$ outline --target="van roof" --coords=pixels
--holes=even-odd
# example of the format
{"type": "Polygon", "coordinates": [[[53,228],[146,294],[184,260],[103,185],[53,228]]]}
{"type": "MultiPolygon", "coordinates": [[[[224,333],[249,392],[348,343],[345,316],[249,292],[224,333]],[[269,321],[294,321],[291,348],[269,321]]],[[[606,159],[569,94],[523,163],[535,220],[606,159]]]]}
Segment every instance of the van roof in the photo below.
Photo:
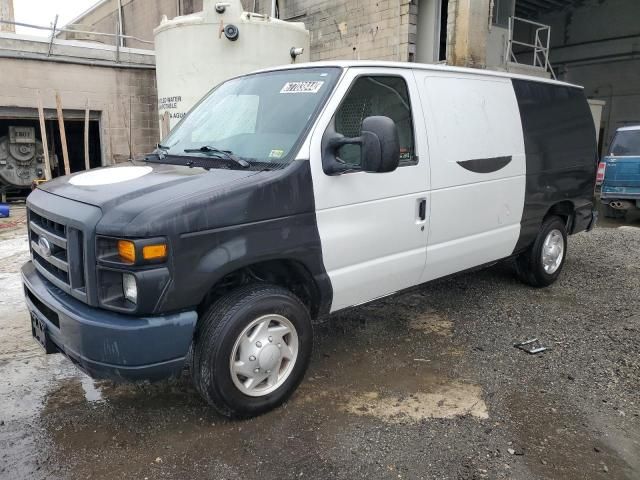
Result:
{"type": "Polygon", "coordinates": [[[329,67],[339,67],[343,68],[358,67],[373,67],[396,68],[451,72],[457,72],[477,76],[508,78],[520,79],[544,83],[548,83],[582,89],[584,87],[577,85],[546,78],[484,69],[467,68],[450,66],[442,64],[430,64],[407,62],[377,61],[370,60],[347,60],[343,61],[323,61],[284,65],[257,70],[261,72],[265,71],[282,70],[296,68],[329,67]]]}
{"type": "Polygon", "coordinates": [[[627,126],[618,128],[617,131],[633,131],[640,130],[640,125],[633,125],[631,126],[627,126]]]}

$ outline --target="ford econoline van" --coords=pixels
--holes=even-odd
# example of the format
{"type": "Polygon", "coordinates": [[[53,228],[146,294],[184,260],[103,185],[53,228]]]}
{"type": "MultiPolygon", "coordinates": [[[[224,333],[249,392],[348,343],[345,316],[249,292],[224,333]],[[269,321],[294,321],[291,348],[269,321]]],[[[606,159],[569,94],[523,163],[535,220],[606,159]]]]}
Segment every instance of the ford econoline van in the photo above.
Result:
{"type": "Polygon", "coordinates": [[[439,278],[506,259],[514,260],[519,277],[534,288],[556,282],[567,256],[567,236],[594,227],[594,186],[597,161],[594,123],[582,88],[560,82],[487,71],[414,64],[373,62],[331,62],[282,67],[233,78],[214,88],[173,130],[154,152],[140,160],[60,178],[39,186],[28,198],[28,224],[32,259],[21,269],[33,335],[49,353],[60,351],[92,376],[121,380],[156,379],[179,374],[188,363],[196,387],[206,401],[227,416],[244,417],[260,414],[284,402],[304,377],[312,349],[312,320],[439,278]]]}

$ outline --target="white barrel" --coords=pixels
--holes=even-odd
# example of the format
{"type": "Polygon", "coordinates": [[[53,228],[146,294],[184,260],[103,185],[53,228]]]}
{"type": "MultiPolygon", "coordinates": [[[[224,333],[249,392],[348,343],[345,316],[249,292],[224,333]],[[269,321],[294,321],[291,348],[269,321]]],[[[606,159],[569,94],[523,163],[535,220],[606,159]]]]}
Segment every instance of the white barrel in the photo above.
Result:
{"type": "Polygon", "coordinates": [[[216,85],[229,78],[266,67],[309,61],[309,33],[301,22],[287,22],[263,15],[243,11],[240,0],[216,1],[204,0],[203,12],[167,20],[165,16],[154,32],[155,41],[158,106],[162,136],[182,118],[188,110],[216,85]],[[292,49],[297,49],[297,55],[292,56],[292,49]]]}

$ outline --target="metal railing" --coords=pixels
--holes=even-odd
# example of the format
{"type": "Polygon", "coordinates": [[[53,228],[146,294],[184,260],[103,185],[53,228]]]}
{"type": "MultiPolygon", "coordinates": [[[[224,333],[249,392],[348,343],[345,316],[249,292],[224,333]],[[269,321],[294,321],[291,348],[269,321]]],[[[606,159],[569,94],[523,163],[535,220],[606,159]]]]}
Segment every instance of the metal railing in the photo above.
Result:
{"type": "Polygon", "coordinates": [[[505,58],[505,62],[521,63],[513,49],[514,45],[522,47],[524,51],[519,53],[527,53],[527,51],[532,52],[532,66],[543,69],[551,73],[552,77],[556,79],[555,73],[549,61],[549,56],[551,33],[551,26],[518,17],[513,16],[509,18],[508,27],[508,35],[506,45],[505,58]],[[519,23],[526,24],[534,28],[533,43],[530,43],[514,39],[515,26],[519,23]]]}
{"type": "Polygon", "coordinates": [[[116,33],[107,33],[56,27],[59,19],[57,14],[51,26],[45,26],[30,24],[22,22],[10,21],[0,19],[0,24],[7,24],[40,30],[50,31],[49,44],[47,56],[52,56],[53,50],[58,33],[69,33],[82,34],[105,37],[111,37],[116,39],[115,44],[115,60],[118,64],[120,61],[120,51],[123,40],[128,39],[134,40],[141,43],[153,45],[154,41],[145,40],[134,36],[121,34],[119,31],[116,33]]]}

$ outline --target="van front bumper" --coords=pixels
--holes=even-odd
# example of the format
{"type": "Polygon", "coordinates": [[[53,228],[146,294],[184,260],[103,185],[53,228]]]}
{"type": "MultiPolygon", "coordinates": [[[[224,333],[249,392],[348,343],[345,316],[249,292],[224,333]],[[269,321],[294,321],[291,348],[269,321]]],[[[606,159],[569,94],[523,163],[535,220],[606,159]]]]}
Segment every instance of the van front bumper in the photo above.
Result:
{"type": "Polygon", "coordinates": [[[25,300],[31,316],[33,332],[48,353],[61,352],[92,377],[126,381],[153,380],[179,375],[184,365],[187,354],[190,348],[197,319],[197,312],[189,311],[164,315],[140,317],[125,315],[91,307],[70,296],[46,280],[37,271],[30,260],[22,268],[22,275],[25,292],[25,300]]]}

